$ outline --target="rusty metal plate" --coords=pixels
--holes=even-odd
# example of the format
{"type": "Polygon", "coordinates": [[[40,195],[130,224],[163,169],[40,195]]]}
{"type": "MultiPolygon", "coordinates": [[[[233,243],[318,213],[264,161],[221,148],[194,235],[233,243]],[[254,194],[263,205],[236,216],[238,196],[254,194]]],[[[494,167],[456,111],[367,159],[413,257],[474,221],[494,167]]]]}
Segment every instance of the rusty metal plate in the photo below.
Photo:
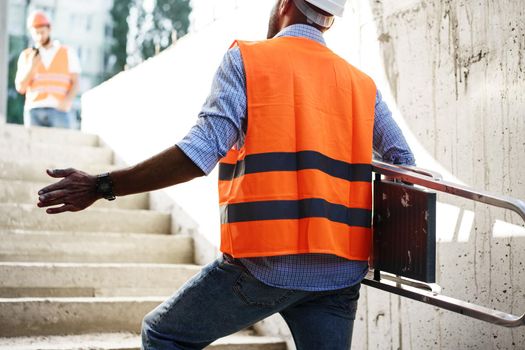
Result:
{"type": "Polygon", "coordinates": [[[374,214],[373,265],[374,269],[428,283],[435,283],[436,233],[436,193],[400,183],[375,180],[374,185],[374,214]]]}

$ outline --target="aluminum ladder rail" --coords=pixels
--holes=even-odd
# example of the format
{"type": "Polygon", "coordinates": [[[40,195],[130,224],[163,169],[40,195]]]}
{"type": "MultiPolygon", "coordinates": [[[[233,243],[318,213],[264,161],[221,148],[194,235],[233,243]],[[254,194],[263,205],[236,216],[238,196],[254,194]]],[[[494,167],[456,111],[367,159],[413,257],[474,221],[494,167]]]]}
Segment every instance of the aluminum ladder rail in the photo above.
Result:
{"type": "MultiPolygon", "coordinates": [[[[408,298],[429,304],[457,313],[494,324],[507,327],[519,327],[525,325],[525,313],[520,316],[510,314],[453,298],[441,295],[437,286],[416,281],[381,275],[377,273],[370,272],[362,282],[363,284],[408,298]]],[[[519,215],[525,223],[525,202],[506,196],[500,196],[442,180],[441,176],[435,172],[420,168],[394,165],[376,161],[372,162],[372,170],[377,173],[405,182],[479,202],[513,211],[519,215]]]]}

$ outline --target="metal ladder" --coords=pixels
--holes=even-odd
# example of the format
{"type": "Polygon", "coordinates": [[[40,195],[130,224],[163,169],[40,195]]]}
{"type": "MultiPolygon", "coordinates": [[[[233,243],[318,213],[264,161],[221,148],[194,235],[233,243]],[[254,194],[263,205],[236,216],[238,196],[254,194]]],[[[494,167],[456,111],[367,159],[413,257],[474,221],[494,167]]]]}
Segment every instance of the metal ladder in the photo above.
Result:
{"type": "Polygon", "coordinates": [[[505,196],[499,196],[442,180],[441,176],[434,172],[419,168],[395,165],[374,161],[372,166],[375,173],[374,186],[374,245],[370,271],[362,283],[366,285],[480,320],[507,327],[525,326],[525,314],[517,316],[439,294],[441,288],[435,283],[435,212],[436,194],[426,189],[445,193],[513,211],[525,221],[525,202],[505,196]],[[410,217],[411,225],[410,230],[402,227],[406,217],[410,217]],[[382,179],[381,174],[395,180],[391,181],[382,179]],[[389,204],[389,196],[397,202],[389,204]]]}

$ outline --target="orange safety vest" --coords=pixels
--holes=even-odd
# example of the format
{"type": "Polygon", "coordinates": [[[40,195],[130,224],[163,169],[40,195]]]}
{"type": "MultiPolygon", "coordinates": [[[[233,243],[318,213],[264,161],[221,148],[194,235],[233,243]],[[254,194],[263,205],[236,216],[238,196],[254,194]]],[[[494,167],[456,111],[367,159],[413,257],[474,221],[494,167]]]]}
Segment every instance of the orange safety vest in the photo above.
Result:
{"type": "Polygon", "coordinates": [[[221,251],[236,257],[249,257],[312,253],[334,254],[352,260],[368,260],[371,246],[371,181],[372,141],[376,88],[371,78],[352,66],[323,45],[309,39],[292,37],[282,37],[254,43],[238,41],[246,74],[247,110],[247,132],[242,149],[233,149],[220,161],[219,176],[219,199],[221,211],[221,251]]]}
{"type": "MultiPolygon", "coordinates": [[[[69,72],[68,52],[66,47],[61,46],[57,51],[49,67],[46,69],[42,63],[33,79],[30,83],[26,93],[26,102],[36,102],[44,99],[51,95],[60,101],[64,99],[68,92],[71,88],[72,84],[71,74],[69,72]]],[[[24,50],[24,54],[26,59],[32,50],[31,48],[24,50]]]]}

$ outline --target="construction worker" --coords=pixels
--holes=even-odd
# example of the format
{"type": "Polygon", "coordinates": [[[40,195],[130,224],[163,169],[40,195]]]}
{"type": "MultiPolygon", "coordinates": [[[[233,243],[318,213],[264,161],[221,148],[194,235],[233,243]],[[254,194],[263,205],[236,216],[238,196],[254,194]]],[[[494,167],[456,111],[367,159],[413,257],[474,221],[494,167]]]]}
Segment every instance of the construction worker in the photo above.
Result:
{"type": "Polygon", "coordinates": [[[282,315],[292,333],[297,349],[349,349],[361,281],[367,273],[371,241],[371,164],[373,150],[385,162],[414,165],[413,155],[372,79],[336,55],[326,47],[322,33],[331,26],[335,16],[341,16],[346,0],[277,0],[269,21],[268,40],[257,42],[236,42],[226,54],[215,76],[211,92],[199,116],[197,123],[178,144],[133,167],[95,176],[73,169],[47,170],[50,176],[63,179],[39,191],[39,207],[46,207],[49,214],[82,210],[100,198],[113,199],[118,196],[153,190],[184,182],[209,173],[219,161],[219,192],[221,212],[221,256],[184,285],[179,291],[145,317],[142,326],[143,349],[202,349],[215,340],[245,328],[275,313],[282,315]]]}
{"type": "Polygon", "coordinates": [[[76,126],[76,119],[70,112],[78,87],[79,76],[81,69],[78,57],[73,50],[51,39],[51,23],[47,15],[41,11],[35,11],[28,16],[27,25],[34,43],[33,47],[25,49],[19,56],[15,85],[18,92],[25,95],[24,120],[24,125],[65,128],[72,128],[76,126]]]}

